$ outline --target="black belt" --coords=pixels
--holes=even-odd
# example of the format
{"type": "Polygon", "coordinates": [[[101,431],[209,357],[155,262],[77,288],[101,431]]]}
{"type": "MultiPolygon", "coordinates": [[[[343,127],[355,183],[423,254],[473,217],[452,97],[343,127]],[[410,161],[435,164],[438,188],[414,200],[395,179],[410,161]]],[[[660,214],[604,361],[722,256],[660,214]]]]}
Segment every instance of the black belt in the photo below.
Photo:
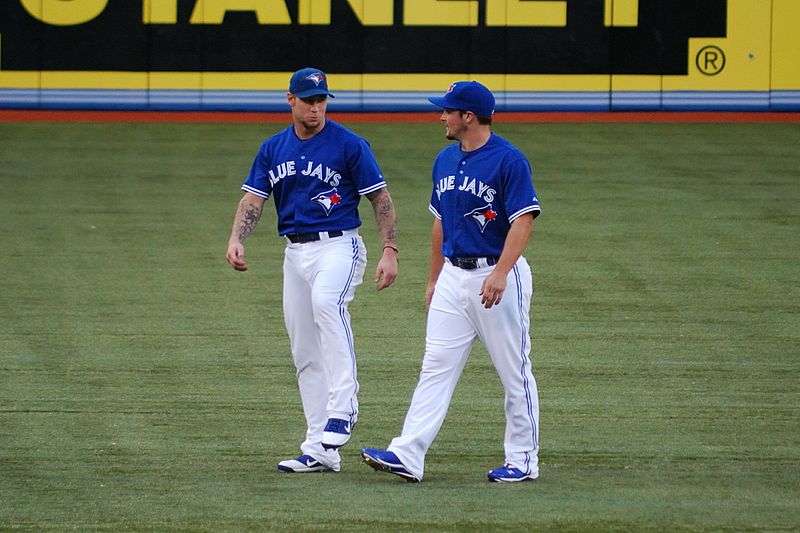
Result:
{"type": "Polygon", "coordinates": [[[343,236],[343,231],[331,231],[329,232],[305,233],[301,234],[295,233],[286,234],[285,236],[291,243],[305,243],[318,241],[322,239],[327,235],[327,238],[333,238],[343,236]]]}
{"type": "Polygon", "coordinates": [[[496,257],[487,257],[483,258],[465,257],[450,257],[449,260],[453,265],[460,268],[469,270],[479,268],[478,262],[482,259],[486,260],[486,265],[489,266],[495,265],[499,259],[496,257]]]}

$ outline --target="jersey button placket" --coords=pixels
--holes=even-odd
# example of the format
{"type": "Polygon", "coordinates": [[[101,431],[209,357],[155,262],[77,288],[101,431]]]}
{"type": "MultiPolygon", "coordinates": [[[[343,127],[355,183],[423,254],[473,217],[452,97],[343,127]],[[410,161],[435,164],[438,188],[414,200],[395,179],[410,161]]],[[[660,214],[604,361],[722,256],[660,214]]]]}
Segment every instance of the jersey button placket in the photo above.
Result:
{"type": "MultiPolygon", "coordinates": [[[[297,221],[302,218],[303,210],[304,206],[299,203],[295,204],[295,217],[297,232],[305,232],[297,226],[297,221]]],[[[305,166],[306,156],[301,153],[298,158],[300,162],[299,167],[296,172],[300,174],[302,170],[305,166]]],[[[308,184],[302,180],[298,180],[298,189],[303,191],[307,193],[308,184]]]]}
{"type": "MultiPolygon", "coordinates": [[[[458,295],[459,303],[463,310],[468,308],[470,297],[469,279],[468,271],[457,267],[456,269],[458,276],[458,295]]],[[[457,187],[464,183],[465,168],[466,164],[466,159],[462,159],[459,164],[457,169],[458,171],[457,187]]]]}
{"type": "Polygon", "coordinates": [[[462,184],[464,183],[465,168],[466,160],[461,160],[460,164],[458,165],[456,175],[457,173],[456,187],[458,187],[462,184]]]}
{"type": "MultiPolygon", "coordinates": [[[[456,170],[456,181],[455,188],[458,190],[464,182],[464,177],[465,171],[464,171],[466,160],[462,159],[458,164],[456,170]]],[[[464,221],[460,219],[460,223],[456,225],[456,229],[454,233],[456,243],[461,237],[464,230],[462,225],[464,221]]],[[[463,196],[460,194],[455,197],[456,206],[460,208],[464,207],[464,201],[463,196]]],[[[457,268],[460,280],[463,280],[463,272],[461,269],[457,268]]],[[[462,295],[464,290],[462,286],[458,289],[462,295]]],[[[466,300],[462,299],[462,304],[465,304],[466,300]]]]}

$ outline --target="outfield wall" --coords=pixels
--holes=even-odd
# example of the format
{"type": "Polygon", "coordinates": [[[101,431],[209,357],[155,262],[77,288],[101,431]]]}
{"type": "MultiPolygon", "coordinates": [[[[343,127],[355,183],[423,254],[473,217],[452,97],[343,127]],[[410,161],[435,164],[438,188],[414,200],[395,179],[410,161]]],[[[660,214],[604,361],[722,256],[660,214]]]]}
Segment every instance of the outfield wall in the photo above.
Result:
{"type": "Polygon", "coordinates": [[[0,109],[80,109],[284,111],[288,78],[294,69],[312,64],[328,72],[333,93],[330,111],[430,111],[426,96],[443,92],[453,80],[477,78],[496,92],[499,111],[576,111],[687,110],[800,111],[800,0],[4,0],[0,5],[0,109]]]}

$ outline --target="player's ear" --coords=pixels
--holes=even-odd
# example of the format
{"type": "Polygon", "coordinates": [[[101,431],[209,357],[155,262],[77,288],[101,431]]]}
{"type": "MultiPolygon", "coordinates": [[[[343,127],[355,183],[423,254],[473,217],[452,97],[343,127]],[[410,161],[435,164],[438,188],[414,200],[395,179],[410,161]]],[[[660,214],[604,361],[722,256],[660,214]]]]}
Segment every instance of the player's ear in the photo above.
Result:
{"type": "Polygon", "coordinates": [[[294,107],[296,97],[295,96],[295,95],[290,92],[287,92],[287,101],[290,107],[294,107]]]}

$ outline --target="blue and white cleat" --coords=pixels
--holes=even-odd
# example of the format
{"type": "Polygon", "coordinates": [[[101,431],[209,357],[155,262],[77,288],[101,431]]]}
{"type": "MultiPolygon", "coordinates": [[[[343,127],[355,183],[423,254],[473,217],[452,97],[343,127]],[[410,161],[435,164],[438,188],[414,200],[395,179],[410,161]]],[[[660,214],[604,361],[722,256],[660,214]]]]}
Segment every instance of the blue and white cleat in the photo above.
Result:
{"type": "Polygon", "coordinates": [[[361,453],[364,462],[375,470],[391,473],[404,478],[407,482],[416,483],[422,481],[407,469],[393,452],[376,449],[364,448],[361,453]]]}
{"type": "Polygon", "coordinates": [[[323,431],[322,442],[323,449],[336,449],[342,446],[348,442],[351,436],[351,432],[353,424],[348,420],[333,418],[329,418],[323,431]]]}
{"type": "Polygon", "coordinates": [[[508,483],[513,482],[521,482],[534,480],[538,478],[538,473],[526,473],[519,469],[508,464],[490,471],[487,477],[490,482],[504,482],[508,483]]]}
{"type": "Polygon", "coordinates": [[[296,458],[285,460],[278,463],[277,467],[280,472],[291,473],[333,472],[340,472],[340,466],[338,463],[332,466],[328,466],[319,461],[312,456],[308,455],[302,455],[296,458]]]}

